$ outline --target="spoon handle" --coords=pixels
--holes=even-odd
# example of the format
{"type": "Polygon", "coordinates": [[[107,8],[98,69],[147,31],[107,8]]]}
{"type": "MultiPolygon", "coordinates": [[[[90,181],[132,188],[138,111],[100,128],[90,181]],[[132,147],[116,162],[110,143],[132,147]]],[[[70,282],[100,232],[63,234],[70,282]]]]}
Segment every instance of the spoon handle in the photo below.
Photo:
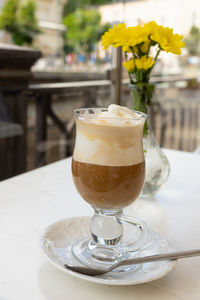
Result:
{"type": "Polygon", "coordinates": [[[196,250],[179,251],[166,253],[153,255],[142,257],[140,257],[128,260],[122,261],[118,264],[121,266],[122,265],[126,265],[143,263],[157,261],[168,260],[172,260],[182,258],[197,256],[200,256],[200,249],[194,249],[196,250]]]}

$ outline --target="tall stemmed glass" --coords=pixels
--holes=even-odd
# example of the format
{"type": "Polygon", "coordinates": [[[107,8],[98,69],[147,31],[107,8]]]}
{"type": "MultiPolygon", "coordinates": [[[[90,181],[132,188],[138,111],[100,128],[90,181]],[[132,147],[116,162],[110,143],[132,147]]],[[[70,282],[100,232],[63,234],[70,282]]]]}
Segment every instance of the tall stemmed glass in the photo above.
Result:
{"type": "Polygon", "coordinates": [[[123,208],[129,205],[137,198],[141,191],[144,183],[145,175],[145,166],[143,146],[143,128],[146,117],[143,113],[132,111],[130,115],[124,118],[110,117],[107,109],[101,108],[87,108],[83,109],[78,109],[74,111],[76,123],[76,138],[72,162],[72,174],[75,185],[82,198],[90,204],[94,210],[94,214],[91,220],[91,236],[75,241],[72,247],[72,251],[75,257],[82,263],[86,265],[95,266],[107,265],[114,260],[127,258],[144,245],[148,234],[148,229],[144,223],[136,219],[125,216],[122,213],[123,208]],[[128,224],[134,228],[137,237],[127,242],[123,242],[123,224],[128,224]]]}

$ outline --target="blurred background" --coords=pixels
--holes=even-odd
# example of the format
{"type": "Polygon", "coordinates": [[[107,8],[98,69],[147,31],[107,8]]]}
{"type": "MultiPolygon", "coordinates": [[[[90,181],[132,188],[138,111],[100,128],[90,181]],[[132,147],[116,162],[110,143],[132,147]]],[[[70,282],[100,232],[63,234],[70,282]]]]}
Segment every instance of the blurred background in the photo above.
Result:
{"type": "Polygon", "coordinates": [[[158,24],[171,27],[178,33],[183,35],[186,46],[183,50],[181,56],[162,53],[156,64],[153,75],[156,86],[153,109],[153,126],[156,137],[162,147],[192,152],[197,151],[200,143],[200,0],[126,0],[120,1],[96,0],[0,0],[0,181],[66,157],[72,155],[75,132],[74,122],[72,113],[74,109],[79,107],[98,106],[104,107],[114,102],[131,107],[131,99],[126,70],[120,70],[117,53],[111,49],[103,51],[99,42],[102,34],[110,27],[124,21],[129,27],[155,20],[158,24]],[[119,87],[117,78],[122,80],[122,84],[119,96],[119,87]]]}

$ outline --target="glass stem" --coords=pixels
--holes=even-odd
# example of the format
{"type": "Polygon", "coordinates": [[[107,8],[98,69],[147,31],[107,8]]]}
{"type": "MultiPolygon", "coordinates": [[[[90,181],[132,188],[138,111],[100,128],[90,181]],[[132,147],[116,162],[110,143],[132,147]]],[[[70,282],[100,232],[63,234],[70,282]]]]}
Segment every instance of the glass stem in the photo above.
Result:
{"type": "Polygon", "coordinates": [[[113,246],[119,244],[122,238],[123,231],[123,227],[119,220],[119,216],[122,214],[122,210],[106,210],[102,209],[94,208],[94,214],[91,221],[91,233],[93,240],[94,243],[98,246],[113,246]]]}

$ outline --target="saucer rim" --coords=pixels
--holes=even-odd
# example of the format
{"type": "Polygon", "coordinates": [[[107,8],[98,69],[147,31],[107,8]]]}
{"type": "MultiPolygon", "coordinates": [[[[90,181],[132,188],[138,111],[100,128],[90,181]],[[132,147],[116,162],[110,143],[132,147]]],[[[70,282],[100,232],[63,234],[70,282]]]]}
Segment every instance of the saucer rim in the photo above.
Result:
{"type": "MultiPolygon", "coordinates": [[[[157,280],[167,275],[175,266],[177,262],[177,260],[173,260],[168,262],[168,267],[163,273],[156,275],[155,275],[148,279],[143,279],[128,281],[127,279],[123,280],[122,278],[119,279],[115,278],[111,279],[103,278],[95,276],[95,277],[82,274],[76,272],[68,269],[63,266],[61,266],[54,261],[53,260],[48,254],[48,250],[47,252],[46,249],[43,245],[44,244],[45,236],[53,227],[60,223],[67,222],[65,221],[71,222],[69,221],[73,222],[74,220],[91,219],[91,216],[76,216],[78,217],[73,217],[61,219],[48,225],[43,231],[40,238],[40,247],[44,256],[46,257],[49,262],[57,268],[70,275],[83,280],[87,281],[104,285],[114,285],[119,286],[132,285],[136,285],[145,283],[157,280]]],[[[174,250],[176,249],[173,246],[174,250]]],[[[171,243],[170,244],[172,247],[171,243]]]]}

